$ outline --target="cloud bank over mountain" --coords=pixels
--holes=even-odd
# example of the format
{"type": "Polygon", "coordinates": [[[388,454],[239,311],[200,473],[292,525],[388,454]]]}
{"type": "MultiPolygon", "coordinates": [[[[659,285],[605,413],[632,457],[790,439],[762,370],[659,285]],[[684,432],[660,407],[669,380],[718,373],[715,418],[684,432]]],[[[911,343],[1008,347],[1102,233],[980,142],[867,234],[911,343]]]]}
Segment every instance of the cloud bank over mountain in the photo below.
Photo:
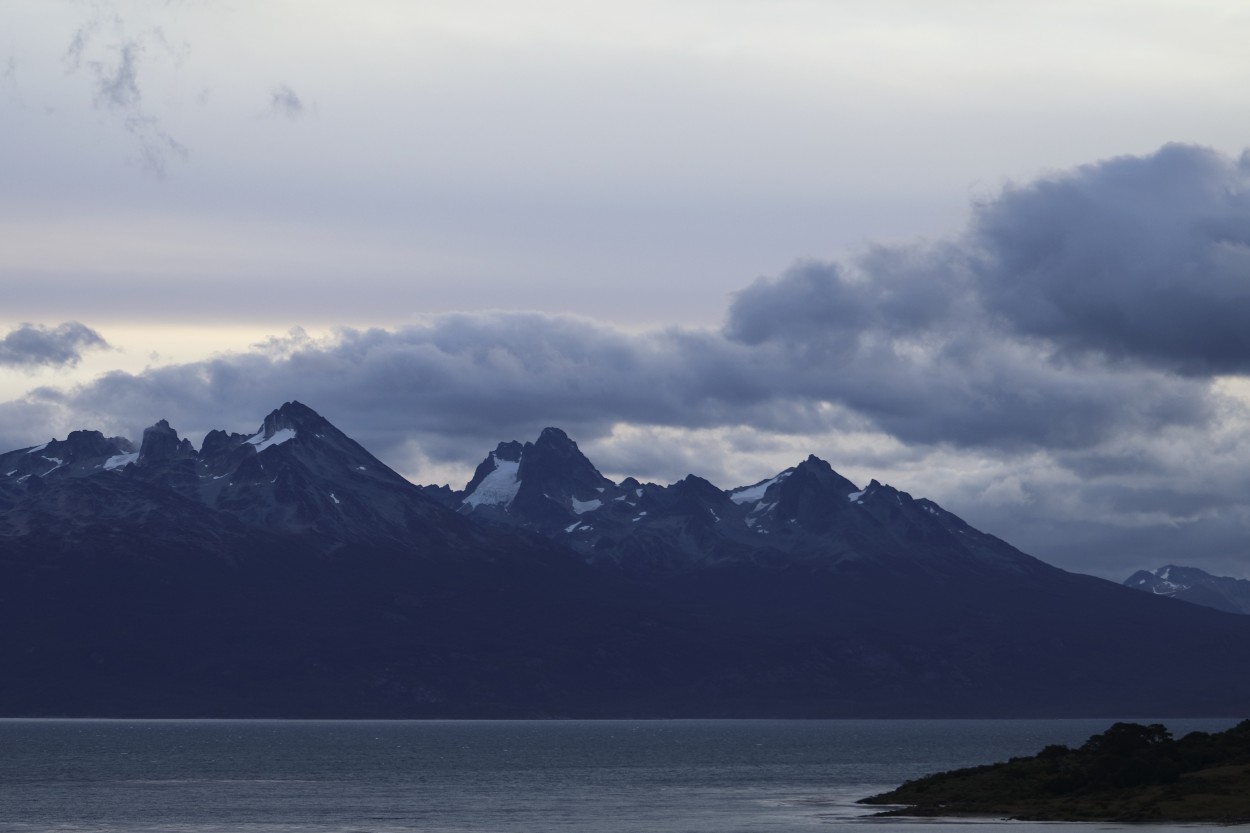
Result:
{"type": "MultiPolygon", "coordinates": [[[[0,444],[7,448],[48,438],[30,432],[52,425],[132,433],[161,416],[192,437],[218,426],[243,431],[240,421],[287,398],[309,402],[384,459],[415,477],[467,467],[498,440],[530,438],[545,425],[561,425],[603,463],[648,448],[654,479],[674,480],[690,470],[730,486],[803,449],[828,458],[838,469],[897,475],[895,485],[930,496],[1029,551],[1067,566],[1114,574],[1173,546],[1172,561],[1206,549],[1210,569],[1234,563],[1250,530],[1247,399],[1242,392],[1250,354],[1250,156],[1233,159],[1197,145],[1168,145],[1149,155],[1114,158],[1008,187],[977,203],[963,233],[936,242],[875,246],[842,261],[801,261],[775,277],[759,279],[733,295],[720,328],[630,331],[590,318],[534,312],[479,312],[435,315],[403,328],[343,329],[324,339],[294,331],[243,352],[135,373],[112,372],[71,390],[43,387],[5,406],[0,444]]],[[[5,339],[0,361],[67,362],[104,339],[82,325],[17,330],[5,339]]]]}

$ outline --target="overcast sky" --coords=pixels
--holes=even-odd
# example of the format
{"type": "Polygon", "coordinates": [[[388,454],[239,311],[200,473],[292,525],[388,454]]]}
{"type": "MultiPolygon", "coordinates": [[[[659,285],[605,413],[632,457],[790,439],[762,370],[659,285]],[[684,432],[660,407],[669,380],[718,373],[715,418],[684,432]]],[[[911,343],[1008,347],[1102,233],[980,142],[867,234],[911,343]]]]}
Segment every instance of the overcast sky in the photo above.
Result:
{"type": "Polygon", "coordinates": [[[0,450],[32,445],[83,427],[134,437],[162,417],[197,443],[210,428],[252,431],[268,411],[293,398],[309,404],[413,481],[462,484],[498,440],[533,439],[546,424],[564,427],[606,474],[671,482],[693,471],[727,488],[757,481],[814,453],[860,484],[874,478],[936,501],[979,527],[1061,567],[1115,578],[1172,562],[1250,578],[1250,107],[1250,3],[1194,0],[942,0],[405,1],[5,0],[0,22],[0,450]]]}

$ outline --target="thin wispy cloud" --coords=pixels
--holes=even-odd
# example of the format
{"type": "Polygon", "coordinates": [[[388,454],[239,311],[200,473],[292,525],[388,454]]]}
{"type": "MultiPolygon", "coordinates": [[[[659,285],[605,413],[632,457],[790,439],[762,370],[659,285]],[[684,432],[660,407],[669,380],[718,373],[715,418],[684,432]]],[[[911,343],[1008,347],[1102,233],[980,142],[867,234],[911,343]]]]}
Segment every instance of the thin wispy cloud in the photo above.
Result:
{"type": "Polygon", "coordinates": [[[305,112],[305,105],[297,93],[289,85],[281,84],[270,90],[269,113],[273,115],[294,119],[301,117],[305,112]]]}
{"type": "Polygon", "coordinates": [[[190,49],[189,43],[173,43],[159,26],[133,31],[121,14],[105,6],[95,5],[91,15],[74,33],[62,59],[70,74],[89,73],[93,81],[93,100],[96,107],[112,115],[137,144],[138,161],[144,170],[160,178],[167,174],[169,163],[174,160],[185,160],[189,154],[188,148],[164,128],[161,121],[146,105],[141,80],[154,51],[177,68],[182,63],[190,49]]]}

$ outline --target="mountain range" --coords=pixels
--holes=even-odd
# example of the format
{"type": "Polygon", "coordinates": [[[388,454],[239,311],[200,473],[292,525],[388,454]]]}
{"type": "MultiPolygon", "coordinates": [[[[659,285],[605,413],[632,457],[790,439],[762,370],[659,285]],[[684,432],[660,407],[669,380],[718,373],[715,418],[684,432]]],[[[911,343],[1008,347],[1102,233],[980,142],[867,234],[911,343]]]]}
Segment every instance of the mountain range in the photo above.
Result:
{"type": "Polygon", "coordinates": [[[1153,571],[1137,571],[1124,582],[1125,586],[1157,595],[1169,597],[1233,613],[1250,614],[1250,580],[1213,575],[1197,568],[1185,566],[1166,565],[1153,571]]]}
{"type": "Polygon", "coordinates": [[[504,442],[488,453],[464,490],[411,484],[311,409],[293,401],[275,410],[250,434],[211,431],[197,450],[163,420],[145,431],[140,444],[86,430],[0,458],[0,715],[378,717],[856,717],[1238,715],[1250,706],[1250,619],[1173,601],[1049,566],[972,527],[936,504],[874,481],[859,487],[813,456],[757,484],[724,490],[693,474],[669,486],[605,478],[560,429],[548,428],[533,442],[504,442]]]}

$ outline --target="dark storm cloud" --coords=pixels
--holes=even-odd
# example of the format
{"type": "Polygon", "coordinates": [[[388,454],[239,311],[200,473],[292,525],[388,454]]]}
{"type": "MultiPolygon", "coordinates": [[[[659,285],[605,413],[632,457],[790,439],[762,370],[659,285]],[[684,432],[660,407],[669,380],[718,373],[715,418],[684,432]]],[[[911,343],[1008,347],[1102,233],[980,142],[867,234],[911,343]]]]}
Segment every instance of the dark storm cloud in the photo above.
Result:
{"type": "Polygon", "coordinates": [[[1150,156],[1116,158],[1006,190],[978,207],[964,236],[937,245],[880,247],[849,263],[801,263],[779,277],[759,280],[735,295],[724,330],[725,338],[772,357],[772,390],[789,389],[800,398],[837,401],[905,442],[1008,447],[1087,448],[1123,432],[1149,432],[1170,425],[1208,426],[1217,410],[1206,376],[1250,370],[1250,155],[1236,161],[1204,148],[1170,144],[1150,156]]]}
{"type": "Polygon", "coordinates": [[[1206,381],[1182,379],[1148,368],[1118,366],[1099,356],[1059,356],[1051,349],[1018,340],[986,320],[970,280],[970,254],[948,245],[875,251],[851,266],[803,262],[774,280],[761,280],[734,296],[724,333],[728,340],[750,346],[754,363],[765,367],[770,392],[786,391],[798,401],[833,401],[869,419],[877,427],[908,443],[948,443],[960,446],[1086,448],[1122,431],[1148,431],[1175,424],[1202,424],[1214,416],[1206,381]]]}
{"type": "Polygon", "coordinates": [[[987,338],[1034,345],[1056,362],[1090,354],[1197,376],[1246,372],[1250,362],[1250,152],[1236,161],[1207,148],[1171,144],[1148,156],[1115,158],[1005,190],[996,198],[976,206],[970,228],[962,238],[928,247],[882,247],[852,263],[805,263],[775,280],[761,280],[736,295],[725,333],[743,344],[777,343],[803,347],[809,357],[831,359],[859,354],[867,341],[928,340],[953,359],[957,351],[988,348],[987,338]]]}
{"type": "Polygon", "coordinates": [[[0,366],[23,368],[74,366],[80,362],[82,350],[107,348],[108,344],[97,332],[80,323],[71,321],[52,327],[26,323],[10,331],[0,342],[0,366]]]}
{"type": "Polygon", "coordinates": [[[1019,334],[1049,340],[1061,348],[1141,361],[1191,374],[1244,373],[1250,365],[1250,154],[1235,161],[1206,148],[1169,144],[1151,156],[1112,159],[1008,190],[976,211],[970,236],[976,284],[987,310],[1019,334]]]}
{"type": "Polygon", "coordinates": [[[305,106],[301,99],[290,86],[283,84],[274,88],[271,92],[269,109],[272,114],[286,117],[294,120],[304,114],[305,106]]]}
{"type": "Polygon", "coordinates": [[[836,353],[852,350],[862,335],[869,333],[915,336],[948,325],[966,291],[963,282],[962,252],[949,246],[877,248],[867,253],[852,268],[840,263],[812,261],[797,264],[777,280],[761,278],[734,295],[724,333],[732,340],[755,346],[766,342],[801,343],[836,353]]]}

